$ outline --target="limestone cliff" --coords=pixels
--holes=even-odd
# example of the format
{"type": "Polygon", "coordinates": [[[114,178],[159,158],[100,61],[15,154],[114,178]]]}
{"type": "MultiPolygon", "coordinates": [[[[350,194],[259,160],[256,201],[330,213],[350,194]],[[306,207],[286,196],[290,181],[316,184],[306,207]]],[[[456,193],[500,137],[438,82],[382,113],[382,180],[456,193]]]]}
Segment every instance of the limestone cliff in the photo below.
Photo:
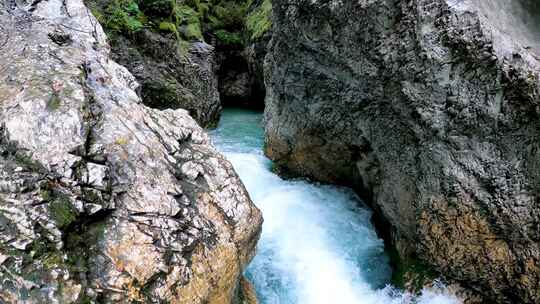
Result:
{"type": "Polygon", "coordinates": [[[266,153],[289,173],[308,176],[321,181],[351,185],[372,204],[378,216],[386,222],[384,229],[404,261],[416,259],[455,282],[479,292],[487,299],[501,303],[540,303],[540,79],[540,8],[537,1],[425,0],[394,1],[274,0],[273,5],[273,36],[266,61],[266,153]]]}
{"type": "Polygon", "coordinates": [[[211,145],[206,134],[184,110],[156,110],[144,106],[134,91],[138,84],[128,70],[109,59],[109,48],[100,25],[80,0],[4,1],[0,5],[0,303],[233,303],[252,296],[242,294],[248,285],[240,273],[252,257],[260,231],[262,218],[231,166],[211,145]]]}

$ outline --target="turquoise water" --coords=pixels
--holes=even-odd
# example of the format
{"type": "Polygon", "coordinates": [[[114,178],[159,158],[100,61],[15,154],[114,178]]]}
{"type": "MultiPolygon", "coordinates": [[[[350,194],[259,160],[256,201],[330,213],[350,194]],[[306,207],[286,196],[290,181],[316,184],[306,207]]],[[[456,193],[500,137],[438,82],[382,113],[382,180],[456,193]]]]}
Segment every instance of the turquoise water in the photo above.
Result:
{"type": "Polygon", "coordinates": [[[414,297],[389,286],[391,271],[382,240],[378,238],[370,221],[371,213],[350,189],[311,183],[301,180],[283,180],[271,171],[272,163],[262,154],[263,142],[262,113],[236,109],[226,109],[216,130],[211,132],[214,143],[223,154],[230,160],[244,183],[254,202],[261,210],[265,219],[257,254],[246,271],[246,275],[254,285],[261,304],[326,304],[425,303],[442,304],[459,303],[456,298],[445,293],[443,288],[428,289],[419,297],[414,297]]]}

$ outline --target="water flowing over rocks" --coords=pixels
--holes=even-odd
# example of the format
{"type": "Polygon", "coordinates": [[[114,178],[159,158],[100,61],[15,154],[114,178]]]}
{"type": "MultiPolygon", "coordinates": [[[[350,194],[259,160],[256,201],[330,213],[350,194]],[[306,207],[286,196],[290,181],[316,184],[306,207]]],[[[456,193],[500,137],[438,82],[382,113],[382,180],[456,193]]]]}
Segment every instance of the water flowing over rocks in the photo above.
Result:
{"type": "Polygon", "coordinates": [[[383,229],[403,260],[417,259],[445,277],[481,294],[484,299],[501,303],[540,303],[540,94],[540,10],[536,1],[411,0],[395,1],[273,0],[273,35],[265,62],[266,98],[266,152],[283,170],[327,182],[351,185],[371,203],[379,218],[386,222],[383,229]]]}
{"type": "Polygon", "coordinates": [[[240,303],[253,297],[242,292],[251,289],[240,273],[254,254],[262,219],[232,167],[209,143],[207,136],[185,110],[157,110],[144,106],[134,91],[138,84],[129,72],[109,58],[109,49],[101,27],[81,0],[5,1],[0,4],[0,303],[117,303],[122,302],[165,303],[240,303]]]}

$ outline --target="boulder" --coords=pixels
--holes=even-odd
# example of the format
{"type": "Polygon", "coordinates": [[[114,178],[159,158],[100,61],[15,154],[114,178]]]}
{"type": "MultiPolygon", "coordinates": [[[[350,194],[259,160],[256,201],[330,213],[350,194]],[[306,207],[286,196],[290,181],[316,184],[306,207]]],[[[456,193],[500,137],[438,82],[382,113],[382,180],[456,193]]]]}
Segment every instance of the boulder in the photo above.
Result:
{"type": "Polygon", "coordinates": [[[139,83],[128,71],[110,58],[110,50],[101,27],[81,0],[7,1],[0,4],[0,184],[0,303],[123,303],[130,302],[157,303],[237,303],[246,296],[241,292],[247,288],[241,273],[254,254],[261,227],[262,218],[230,164],[215,149],[204,132],[185,110],[159,110],[145,106],[135,92],[139,83]]]}

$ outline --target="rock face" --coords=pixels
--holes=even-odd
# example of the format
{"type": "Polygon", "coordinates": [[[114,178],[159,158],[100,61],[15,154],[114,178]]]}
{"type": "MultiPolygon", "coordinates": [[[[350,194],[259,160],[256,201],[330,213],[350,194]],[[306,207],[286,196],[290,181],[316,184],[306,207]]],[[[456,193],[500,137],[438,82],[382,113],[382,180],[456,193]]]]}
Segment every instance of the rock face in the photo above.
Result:
{"type": "Polygon", "coordinates": [[[260,38],[250,43],[243,52],[244,57],[248,63],[248,67],[251,83],[251,99],[258,104],[253,105],[264,110],[264,103],[266,91],[264,80],[264,63],[267,52],[267,47],[272,36],[271,28],[260,38]]]}
{"type": "Polygon", "coordinates": [[[7,1],[0,4],[0,223],[0,303],[235,303],[252,296],[241,294],[250,285],[243,280],[241,272],[254,253],[262,221],[260,213],[252,203],[232,167],[210,144],[207,136],[185,110],[156,110],[144,106],[134,91],[138,83],[127,70],[110,59],[104,32],[81,0],[28,1],[7,1]]]}
{"type": "Polygon", "coordinates": [[[234,46],[230,46],[216,45],[219,55],[217,56],[219,65],[218,74],[218,78],[220,97],[222,104],[226,106],[239,106],[258,109],[264,109],[265,90],[263,65],[267,47],[272,33],[269,30],[264,36],[259,39],[247,41],[246,45],[234,46]]]}
{"type": "Polygon", "coordinates": [[[536,1],[394,0],[329,1],[274,0],[273,38],[266,61],[266,153],[289,172],[328,182],[352,185],[371,202],[378,215],[387,221],[387,232],[402,258],[415,257],[432,267],[450,280],[482,293],[485,298],[501,303],[540,303],[540,80],[540,9],[536,1]]]}
{"type": "Polygon", "coordinates": [[[143,103],[150,107],[160,109],[185,109],[201,126],[206,127],[215,125],[219,119],[221,111],[221,105],[218,88],[214,48],[203,42],[197,42],[191,43],[185,54],[179,53],[177,43],[173,36],[168,38],[148,30],[144,30],[136,34],[135,42],[120,36],[113,44],[113,59],[127,68],[135,77],[140,84],[139,92],[143,103]]]}

